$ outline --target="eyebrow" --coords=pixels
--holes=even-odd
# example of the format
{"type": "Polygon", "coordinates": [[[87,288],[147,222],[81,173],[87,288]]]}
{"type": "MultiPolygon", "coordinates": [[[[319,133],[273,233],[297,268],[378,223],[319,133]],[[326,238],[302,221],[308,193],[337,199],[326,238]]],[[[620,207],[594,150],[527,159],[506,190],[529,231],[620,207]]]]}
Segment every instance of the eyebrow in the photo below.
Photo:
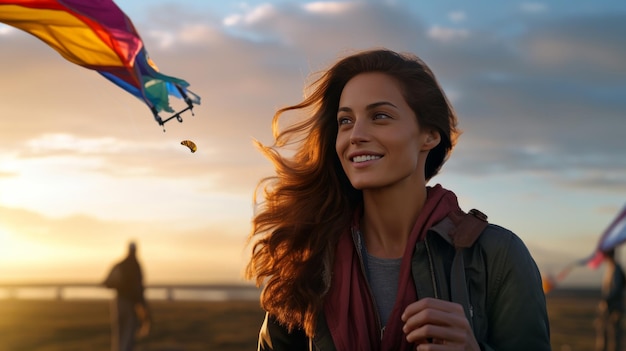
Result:
{"type": "MultiPolygon", "coordinates": [[[[380,106],[389,106],[393,107],[397,109],[398,107],[392,103],[387,101],[382,101],[378,102],[372,103],[366,106],[366,110],[371,110],[376,108],[380,106]]],[[[353,110],[349,107],[340,107],[337,112],[350,112],[353,110]]]]}

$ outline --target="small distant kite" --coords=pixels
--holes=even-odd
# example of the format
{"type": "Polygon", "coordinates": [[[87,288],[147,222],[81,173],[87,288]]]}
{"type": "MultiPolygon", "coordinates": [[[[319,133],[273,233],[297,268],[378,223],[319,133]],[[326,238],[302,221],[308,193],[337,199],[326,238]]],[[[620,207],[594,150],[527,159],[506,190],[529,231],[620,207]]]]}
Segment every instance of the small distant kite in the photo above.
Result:
{"type": "Polygon", "coordinates": [[[197,151],[197,147],[195,143],[193,141],[189,140],[183,140],[182,142],[181,140],[181,145],[187,146],[190,150],[193,154],[194,153],[197,151]]]}
{"type": "Polygon", "coordinates": [[[22,30],[40,39],[61,54],[64,58],[73,63],[96,71],[112,82],[141,100],[150,108],[156,121],[161,127],[168,121],[175,118],[182,123],[181,114],[188,110],[193,114],[193,107],[200,104],[200,97],[187,89],[189,84],[184,80],[159,73],[158,68],[150,58],[139,35],[131,21],[121,9],[111,0],[0,0],[0,22],[4,23],[22,30]],[[169,95],[185,101],[187,107],[177,112],[170,106],[169,95]],[[163,111],[173,114],[164,119],[158,114],[163,111]]]}

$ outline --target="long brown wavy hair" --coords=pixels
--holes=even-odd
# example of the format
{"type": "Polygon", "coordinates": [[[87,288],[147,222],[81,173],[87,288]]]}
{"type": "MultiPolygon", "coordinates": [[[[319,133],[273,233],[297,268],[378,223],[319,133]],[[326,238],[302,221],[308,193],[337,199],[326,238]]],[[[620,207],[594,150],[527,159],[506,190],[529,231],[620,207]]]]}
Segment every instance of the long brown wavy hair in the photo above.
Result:
{"type": "Polygon", "coordinates": [[[313,336],[318,315],[322,310],[324,296],[330,285],[331,267],[338,237],[349,228],[352,216],[362,199],[362,192],[352,187],[342,167],[335,150],[338,127],[336,118],[341,94],[346,83],[356,75],[366,72],[382,72],[396,79],[401,85],[404,97],[415,113],[421,128],[431,128],[440,132],[442,142],[429,153],[426,162],[426,180],[436,175],[452,150],[458,135],[456,115],[429,67],[415,55],[398,53],[385,49],[376,49],[357,53],[340,60],[326,71],[309,86],[310,94],[297,104],[279,109],[273,119],[274,144],[269,146],[256,142],[258,148],[274,164],[276,175],[260,180],[254,199],[256,210],[248,243],[253,242],[251,258],[246,268],[246,278],[255,280],[258,286],[263,286],[260,305],[289,330],[303,329],[309,337],[313,336]],[[308,113],[307,117],[281,130],[278,119],[286,113],[294,111],[308,113]],[[260,190],[265,201],[256,201],[260,190]]]}

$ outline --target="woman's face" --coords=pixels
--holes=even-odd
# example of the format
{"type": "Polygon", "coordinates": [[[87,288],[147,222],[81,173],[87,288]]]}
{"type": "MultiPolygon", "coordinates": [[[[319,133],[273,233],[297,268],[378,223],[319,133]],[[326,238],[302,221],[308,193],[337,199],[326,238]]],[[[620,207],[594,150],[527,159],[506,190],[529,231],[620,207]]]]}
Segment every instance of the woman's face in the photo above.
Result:
{"type": "Polygon", "coordinates": [[[428,150],[437,144],[430,145],[433,134],[420,130],[416,116],[403,97],[400,85],[394,78],[379,72],[370,72],[357,75],[347,82],[341,94],[337,116],[338,130],[336,145],[336,151],[346,174],[354,188],[363,190],[388,187],[401,184],[425,186],[424,165],[428,150]]]}

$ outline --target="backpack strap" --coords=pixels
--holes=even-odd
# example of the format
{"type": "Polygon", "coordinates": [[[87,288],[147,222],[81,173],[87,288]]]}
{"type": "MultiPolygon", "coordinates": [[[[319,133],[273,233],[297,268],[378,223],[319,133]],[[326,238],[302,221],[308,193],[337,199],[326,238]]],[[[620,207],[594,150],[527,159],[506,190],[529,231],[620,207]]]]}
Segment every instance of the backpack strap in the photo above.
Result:
{"type": "Polygon", "coordinates": [[[449,217],[455,225],[455,229],[450,232],[452,243],[456,248],[466,248],[471,247],[478,238],[487,225],[487,215],[476,209],[472,209],[467,214],[462,211],[458,211],[450,213],[449,217]]]}
{"type": "Polygon", "coordinates": [[[469,299],[469,294],[467,288],[463,255],[464,249],[471,247],[488,224],[486,215],[476,209],[472,209],[467,214],[461,211],[451,213],[449,217],[455,223],[455,228],[451,231],[450,236],[455,249],[455,256],[452,263],[450,283],[451,295],[451,300],[462,305],[470,325],[473,330],[473,311],[469,299]]]}

